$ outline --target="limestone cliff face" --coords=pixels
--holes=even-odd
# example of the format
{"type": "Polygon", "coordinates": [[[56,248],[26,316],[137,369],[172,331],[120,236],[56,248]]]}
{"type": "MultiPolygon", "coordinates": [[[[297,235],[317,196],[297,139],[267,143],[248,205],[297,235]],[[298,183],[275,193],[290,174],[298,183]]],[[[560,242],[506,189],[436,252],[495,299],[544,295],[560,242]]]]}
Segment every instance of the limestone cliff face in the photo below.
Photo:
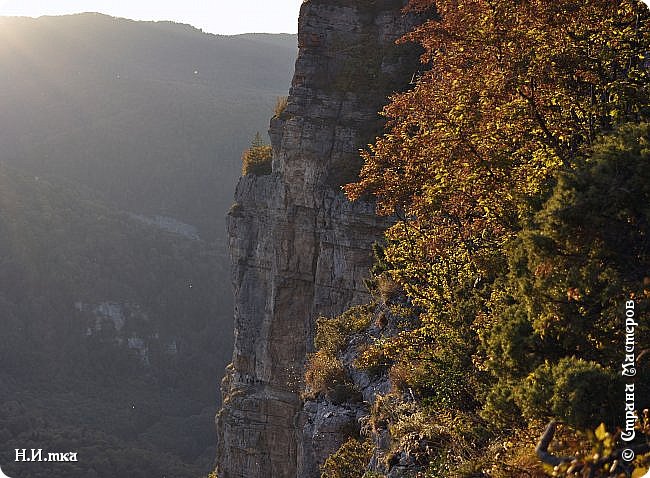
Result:
{"type": "Polygon", "coordinates": [[[315,318],[339,314],[348,307],[368,300],[364,282],[371,260],[370,247],[387,225],[375,216],[371,204],[348,202],[340,191],[340,185],[351,180],[361,164],[357,152],[381,130],[378,113],[391,92],[404,89],[417,69],[417,54],[412,47],[394,46],[394,40],[410,29],[417,19],[401,14],[404,0],[308,0],[302,5],[299,23],[299,53],[286,111],[272,120],[270,132],[274,154],[272,175],[264,176],[247,175],[240,180],[228,224],[235,298],[235,344],[233,362],[222,385],[225,405],[217,417],[218,441],[217,471],[219,478],[315,478],[324,455],[337,445],[337,430],[345,423],[331,423],[329,444],[315,446],[303,430],[309,410],[305,411],[298,394],[306,355],[311,349],[315,318]]]}

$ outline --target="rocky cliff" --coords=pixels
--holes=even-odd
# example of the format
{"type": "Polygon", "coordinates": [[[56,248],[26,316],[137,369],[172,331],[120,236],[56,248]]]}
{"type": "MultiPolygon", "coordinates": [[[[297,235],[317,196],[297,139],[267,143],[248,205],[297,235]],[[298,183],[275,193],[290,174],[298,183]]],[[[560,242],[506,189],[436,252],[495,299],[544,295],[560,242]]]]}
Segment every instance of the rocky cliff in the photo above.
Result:
{"type": "Polygon", "coordinates": [[[358,151],[382,129],[378,113],[392,91],[405,89],[417,69],[417,53],[412,46],[396,46],[393,41],[411,28],[418,19],[402,14],[403,0],[308,0],[302,5],[299,23],[299,54],[286,110],[271,121],[270,133],[273,149],[273,173],[265,176],[247,175],[240,180],[228,223],[235,301],[235,344],[233,360],[222,386],[224,405],[217,418],[218,438],[217,474],[221,478],[310,478],[318,476],[318,465],[339,446],[345,426],[356,417],[353,409],[347,417],[329,420],[319,411],[320,440],[315,441],[314,410],[303,410],[300,393],[304,361],[311,349],[315,319],[321,316],[331,316],[368,299],[364,282],[371,260],[370,248],[387,224],[375,216],[371,204],[347,202],[339,186],[353,179],[360,165],[358,151]]]}

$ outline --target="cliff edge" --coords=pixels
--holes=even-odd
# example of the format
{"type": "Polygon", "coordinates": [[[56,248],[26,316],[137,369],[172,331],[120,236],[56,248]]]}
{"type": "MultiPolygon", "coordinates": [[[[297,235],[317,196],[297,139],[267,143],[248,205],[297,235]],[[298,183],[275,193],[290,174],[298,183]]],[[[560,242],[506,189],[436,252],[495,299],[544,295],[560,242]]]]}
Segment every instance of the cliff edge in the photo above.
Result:
{"type": "Polygon", "coordinates": [[[270,133],[273,150],[273,173],[265,176],[246,175],[239,181],[234,205],[227,219],[235,301],[235,343],[233,360],[222,385],[224,404],[217,417],[218,442],[217,469],[218,478],[315,478],[326,455],[339,447],[336,422],[332,425],[330,443],[314,445],[303,431],[305,416],[300,394],[305,356],[311,351],[315,320],[320,316],[335,316],[352,305],[369,301],[364,283],[371,261],[371,244],[378,239],[388,223],[374,215],[372,204],[347,202],[339,186],[354,179],[361,163],[358,151],[382,131],[378,113],[391,93],[406,88],[418,66],[418,52],[412,45],[398,46],[393,42],[416,24],[415,16],[403,14],[404,0],[309,0],[302,4],[299,22],[299,55],[286,109],[271,121],[270,133]]]}

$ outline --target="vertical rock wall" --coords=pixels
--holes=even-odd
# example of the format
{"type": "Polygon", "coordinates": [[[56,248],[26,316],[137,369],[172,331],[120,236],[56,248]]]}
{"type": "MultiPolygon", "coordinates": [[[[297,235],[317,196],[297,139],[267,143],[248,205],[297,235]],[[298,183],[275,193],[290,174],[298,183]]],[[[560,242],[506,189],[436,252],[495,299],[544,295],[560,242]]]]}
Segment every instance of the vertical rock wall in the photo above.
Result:
{"type": "Polygon", "coordinates": [[[233,362],[222,385],[225,404],[217,417],[218,439],[217,473],[220,478],[316,478],[319,459],[302,434],[300,388],[304,362],[312,344],[315,319],[320,316],[331,316],[368,299],[363,281],[371,263],[370,247],[388,224],[374,216],[372,206],[362,203],[349,204],[340,191],[340,185],[352,180],[360,165],[358,151],[382,130],[378,112],[391,92],[405,89],[417,68],[417,53],[412,46],[396,46],[393,41],[411,28],[417,19],[401,14],[404,0],[308,0],[302,5],[299,23],[299,53],[286,111],[272,120],[270,132],[274,154],[272,175],[264,176],[249,175],[241,179],[236,192],[236,202],[229,215],[228,227],[235,298],[235,344],[233,362]]]}

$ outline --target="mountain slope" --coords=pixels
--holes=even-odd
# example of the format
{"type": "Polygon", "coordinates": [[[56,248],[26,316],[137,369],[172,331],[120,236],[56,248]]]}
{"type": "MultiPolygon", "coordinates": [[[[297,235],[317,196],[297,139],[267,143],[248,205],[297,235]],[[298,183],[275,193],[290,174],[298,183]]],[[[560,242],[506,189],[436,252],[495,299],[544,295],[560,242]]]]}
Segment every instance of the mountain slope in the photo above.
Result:
{"type": "Polygon", "coordinates": [[[255,34],[226,37],[205,34],[187,25],[129,21],[93,13],[62,17],[0,18],[0,241],[0,463],[10,476],[129,477],[169,476],[190,478],[208,470],[214,456],[215,436],[212,418],[219,404],[216,385],[232,351],[232,299],[223,233],[225,212],[231,204],[235,181],[241,171],[240,155],[256,131],[264,131],[277,97],[286,91],[296,51],[296,36],[255,34]],[[84,458],[80,464],[14,463],[14,448],[48,448],[54,451],[78,451],[84,458]]]}
{"type": "MultiPolygon", "coordinates": [[[[227,290],[220,288],[214,251],[198,240],[165,231],[91,200],[74,190],[23,174],[0,164],[0,308],[3,328],[0,340],[0,402],[6,405],[0,410],[0,439],[2,451],[24,448],[28,442],[54,448],[62,441],[61,435],[71,434],[73,446],[86,450],[108,440],[108,451],[87,454],[82,472],[98,464],[109,451],[126,457],[125,443],[141,450],[148,458],[141,457],[135,467],[153,474],[157,453],[171,454],[176,476],[190,476],[209,464],[214,438],[210,423],[217,401],[213,382],[226,362],[231,349],[230,336],[222,332],[230,327],[230,298],[227,290]]],[[[29,477],[48,476],[46,468],[31,464],[29,477]]],[[[105,466],[101,474],[120,471],[112,465],[105,466]]],[[[3,465],[13,459],[2,455],[3,465]]]]}
{"type": "Polygon", "coordinates": [[[37,175],[54,175],[76,181],[97,190],[118,207],[138,213],[168,215],[197,226],[209,238],[222,237],[223,226],[220,221],[231,201],[234,183],[240,172],[239,155],[256,131],[265,131],[276,97],[286,93],[296,53],[296,36],[255,34],[228,37],[205,34],[189,26],[164,22],[137,22],[93,13],[60,17],[22,18],[0,18],[0,107],[4,113],[0,121],[0,157],[37,175]]]}

